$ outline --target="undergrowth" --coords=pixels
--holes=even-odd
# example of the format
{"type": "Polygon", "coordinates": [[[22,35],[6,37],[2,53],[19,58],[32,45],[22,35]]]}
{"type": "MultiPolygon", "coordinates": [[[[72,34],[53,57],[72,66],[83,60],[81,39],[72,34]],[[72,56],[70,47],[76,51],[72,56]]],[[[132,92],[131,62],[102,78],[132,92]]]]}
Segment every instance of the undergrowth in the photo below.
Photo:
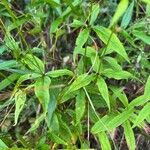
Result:
{"type": "Polygon", "coordinates": [[[149,75],[150,63],[150,0],[144,0],[60,0],[0,0],[0,111],[1,115],[0,120],[0,149],[37,149],[41,150],[56,149],[83,149],[122,150],[146,150],[150,149],[150,125],[150,79],[149,75]]]}

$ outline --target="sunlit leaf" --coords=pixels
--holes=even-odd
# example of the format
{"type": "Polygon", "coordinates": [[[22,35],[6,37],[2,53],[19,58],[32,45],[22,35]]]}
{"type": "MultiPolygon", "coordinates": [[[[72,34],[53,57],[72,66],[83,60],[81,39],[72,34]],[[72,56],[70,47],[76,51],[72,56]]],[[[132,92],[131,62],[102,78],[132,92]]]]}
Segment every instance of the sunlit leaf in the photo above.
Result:
{"type": "Polygon", "coordinates": [[[37,80],[35,83],[35,87],[34,91],[35,89],[35,94],[42,105],[45,112],[47,112],[48,106],[50,99],[49,88],[51,81],[49,77],[47,76],[43,76],[45,77],[42,77],[38,79],[37,80]]]}
{"type": "Polygon", "coordinates": [[[9,148],[8,147],[0,138],[0,148],[1,150],[4,149],[4,150],[9,148]]]}
{"type": "Polygon", "coordinates": [[[111,27],[115,24],[117,23],[120,18],[124,13],[126,10],[128,6],[128,0],[120,0],[120,3],[118,5],[114,15],[111,21],[110,26],[111,27]]]}
{"type": "Polygon", "coordinates": [[[121,27],[126,28],[129,24],[132,18],[132,16],[134,5],[134,0],[132,2],[127,9],[124,15],[121,23],[121,27]]]}
{"type": "Polygon", "coordinates": [[[97,134],[99,140],[101,145],[102,150],[111,150],[111,146],[108,136],[105,132],[101,132],[97,134]]]}
{"type": "Polygon", "coordinates": [[[90,23],[88,24],[92,25],[95,21],[96,20],[100,10],[99,4],[95,4],[92,6],[92,10],[90,19],[90,23]]]}
{"type": "Polygon", "coordinates": [[[135,150],[136,148],[136,144],[133,130],[129,121],[127,120],[123,125],[125,137],[129,150],[135,150]]]}

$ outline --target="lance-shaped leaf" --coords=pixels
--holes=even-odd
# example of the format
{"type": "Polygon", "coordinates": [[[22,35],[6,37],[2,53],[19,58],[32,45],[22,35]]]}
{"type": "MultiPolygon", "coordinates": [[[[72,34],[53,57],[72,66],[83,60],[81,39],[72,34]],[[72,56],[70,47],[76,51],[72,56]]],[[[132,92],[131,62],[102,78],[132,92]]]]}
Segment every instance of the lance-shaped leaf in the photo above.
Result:
{"type": "Polygon", "coordinates": [[[73,72],[67,69],[59,69],[61,70],[56,70],[47,72],[46,75],[50,77],[55,78],[66,75],[71,76],[73,76],[73,72]]]}
{"type": "Polygon", "coordinates": [[[26,93],[20,90],[15,94],[15,124],[13,125],[16,125],[18,121],[18,118],[24,106],[26,99],[26,93]]]}
{"type": "Polygon", "coordinates": [[[116,116],[110,119],[104,120],[105,119],[101,119],[97,122],[96,122],[92,128],[92,133],[96,134],[103,131],[108,131],[113,129],[119,126],[125,122],[132,114],[133,113],[133,109],[128,109],[130,110],[123,110],[125,111],[116,116]]]}
{"type": "Polygon", "coordinates": [[[75,108],[76,120],[76,124],[78,124],[83,116],[83,115],[85,111],[85,102],[86,104],[85,97],[85,92],[84,94],[83,90],[80,90],[76,98],[75,108]]]}
{"type": "Polygon", "coordinates": [[[97,134],[98,136],[99,141],[101,145],[102,150],[111,150],[111,145],[108,137],[106,133],[104,132],[99,133],[97,134]]]}
{"type": "Polygon", "coordinates": [[[121,0],[117,7],[117,8],[114,15],[110,24],[110,26],[111,28],[114,24],[118,23],[117,22],[124,13],[126,10],[128,6],[128,0],[121,0]]]}
{"type": "Polygon", "coordinates": [[[149,112],[150,107],[150,103],[147,103],[142,109],[139,113],[139,114],[136,119],[134,124],[133,127],[138,126],[143,120],[144,122],[144,118],[145,120],[149,114],[150,116],[150,110],[149,112]]]}
{"type": "Polygon", "coordinates": [[[102,73],[103,75],[109,78],[113,78],[117,80],[123,79],[134,78],[134,76],[130,73],[126,71],[116,71],[112,69],[105,69],[102,73]]]}
{"type": "Polygon", "coordinates": [[[101,40],[105,43],[106,46],[107,44],[107,48],[106,53],[108,53],[112,50],[116,52],[120,55],[126,60],[129,62],[129,59],[127,54],[123,45],[115,34],[114,33],[113,34],[111,30],[101,26],[97,26],[93,28],[96,33],[101,40]]]}
{"type": "Polygon", "coordinates": [[[91,81],[94,80],[95,77],[94,74],[88,75],[86,72],[85,74],[79,75],[76,79],[70,86],[64,95],[67,95],[72,92],[76,91],[81,88],[87,86],[89,84],[90,84],[91,81]]]}
{"type": "Polygon", "coordinates": [[[102,77],[99,76],[97,80],[97,85],[99,90],[107,105],[110,111],[110,103],[108,89],[107,85],[105,81],[102,77]]]}
{"type": "Polygon", "coordinates": [[[95,21],[96,20],[100,10],[99,4],[95,4],[92,6],[92,10],[90,19],[90,23],[88,24],[92,25],[95,21]]]}
{"type": "Polygon", "coordinates": [[[129,121],[127,120],[123,125],[125,137],[129,150],[135,150],[136,148],[136,144],[133,130],[129,121]]]}
{"type": "Polygon", "coordinates": [[[134,36],[141,40],[147,44],[150,45],[150,36],[142,31],[134,30],[132,31],[134,32],[132,32],[134,36]]]}
{"type": "Polygon", "coordinates": [[[28,131],[28,132],[32,132],[36,130],[39,126],[40,124],[46,117],[45,113],[42,113],[41,115],[37,117],[35,121],[32,125],[31,127],[28,131]]]}
{"type": "Polygon", "coordinates": [[[36,72],[43,74],[44,72],[45,71],[43,62],[37,57],[33,55],[29,54],[26,54],[22,61],[24,62],[22,63],[25,63],[30,69],[35,71],[36,72]]]}
{"type": "Polygon", "coordinates": [[[86,42],[89,36],[89,29],[85,28],[87,29],[83,29],[82,32],[81,30],[76,40],[76,44],[75,42],[76,46],[75,50],[74,48],[74,52],[73,56],[74,60],[75,60],[76,55],[78,52],[78,50],[82,49],[83,46],[86,42]]]}
{"type": "Polygon", "coordinates": [[[35,87],[34,91],[35,89],[35,94],[39,100],[42,105],[45,112],[47,112],[49,101],[50,99],[49,88],[51,81],[49,77],[47,76],[43,76],[45,77],[42,77],[38,79],[37,80],[35,83],[35,87]]]}
{"type": "Polygon", "coordinates": [[[134,6],[134,0],[132,2],[127,9],[124,15],[121,23],[121,27],[126,28],[129,24],[131,20],[134,6]]]}

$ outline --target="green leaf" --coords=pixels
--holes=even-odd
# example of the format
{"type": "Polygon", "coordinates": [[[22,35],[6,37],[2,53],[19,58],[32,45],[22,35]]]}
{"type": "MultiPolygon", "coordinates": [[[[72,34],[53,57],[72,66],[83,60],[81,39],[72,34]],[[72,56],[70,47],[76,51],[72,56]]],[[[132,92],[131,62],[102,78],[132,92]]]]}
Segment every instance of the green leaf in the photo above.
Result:
{"type": "Polygon", "coordinates": [[[27,14],[28,15],[24,15],[22,16],[17,18],[14,23],[11,23],[8,27],[9,32],[15,29],[16,28],[18,28],[26,22],[31,20],[31,15],[27,14]]]}
{"type": "Polygon", "coordinates": [[[139,125],[143,120],[147,118],[148,115],[150,115],[150,110],[149,112],[150,104],[150,103],[148,103],[141,109],[143,110],[140,110],[139,114],[136,119],[134,123],[133,128],[139,125]]]}
{"type": "Polygon", "coordinates": [[[3,44],[3,46],[0,46],[0,55],[2,55],[5,50],[6,52],[6,48],[3,44]]]}
{"type": "Polygon", "coordinates": [[[6,70],[11,68],[14,67],[15,67],[19,64],[14,60],[10,60],[6,61],[2,61],[0,64],[0,70],[6,70]]]}
{"type": "Polygon", "coordinates": [[[46,75],[50,77],[55,78],[66,75],[71,76],[73,76],[73,72],[69,70],[65,69],[59,69],[61,70],[56,70],[47,72],[46,75]]]}
{"type": "MultiPolygon", "coordinates": [[[[68,14],[70,14],[71,10],[72,10],[70,6],[68,7],[67,8],[61,15],[61,16],[57,18],[57,19],[52,22],[50,30],[50,33],[55,33],[57,30],[60,24],[64,22],[63,21],[68,14]]],[[[79,5],[82,1],[83,0],[75,0],[72,4],[73,7],[75,7],[79,5]]]]}
{"type": "Polygon", "coordinates": [[[118,38],[113,32],[113,35],[111,30],[101,26],[97,26],[93,28],[96,33],[101,40],[105,43],[106,46],[107,44],[107,49],[106,54],[109,53],[110,50],[112,50],[116,52],[120,55],[126,60],[129,62],[129,59],[127,54],[125,50],[123,45],[118,38]]]}
{"type": "Polygon", "coordinates": [[[45,68],[43,63],[42,60],[41,60],[37,57],[31,54],[26,54],[24,58],[23,59],[23,64],[24,62],[27,66],[28,65],[29,68],[34,71],[42,74],[45,72],[45,68]]]}
{"type": "Polygon", "coordinates": [[[76,124],[80,123],[80,121],[84,114],[85,110],[85,106],[86,102],[85,98],[85,94],[83,90],[80,90],[76,98],[75,108],[76,120],[76,124]]]}
{"type": "Polygon", "coordinates": [[[85,74],[79,75],[75,80],[70,86],[68,90],[66,91],[65,95],[66,95],[72,92],[76,91],[81,88],[87,86],[89,83],[90,85],[90,82],[94,79],[94,75],[93,74],[89,75],[86,73],[85,74]]]}
{"type": "Polygon", "coordinates": [[[146,100],[144,95],[142,95],[132,100],[129,105],[130,108],[134,108],[133,107],[142,105],[148,101],[150,99],[146,100]]]}
{"type": "Polygon", "coordinates": [[[144,94],[145,99],[150,99],[150,76],[149,76],[145,85],[144,94]]]}
{"type": "Polygon", "coordinates": [[[107,60],[107,64],[108,62],[112,68],[113,69],[119,71],[123,70],[122,69],[122,68],[118,63],[116,59],[108,56],[107,56],[103,58],[106,62],[107,60]]]}
{"type": "Polygon", "coordinates": [[[150,36],[142,31],[134,30],[132,31],[134,32],[132,32],[134,36],[135,36],[139,39],[146,43],[146,44],[150,45],[150,36]]]}
{"type": "Polygon", "coordinates": [[[90,23],[88,24],[92,25],[93,25],[93,24],[97,18],[98,15],[100,11],[100,8],[98,2],[96,5],[95,3],[92,7],[92,10],[90,19],[90,23]]]}
{"type": "Polygon", "coordinates": [[[150,89],[150,76],[149,76],[146,83],[144,91],[144,95],[142,95],[134,99],[130,102],[129,107],[132,108],[136,106],[139,106],[145,104],[148,100],[149,102],[150,96],[150,91],[149,93],[150,89]]]}
{"type": "Polygon", "coordinates": [[[116,87],[110,87],[111,91],[112,90],[116,97],[120,98],[119,99],[126,108],[128,105],[128,100],[126,95],[123,90],[124,89],[120,89],[116,87]]]}
{"type": "Polygon", "coordinates": [[[27,80],[35,79],[41,77],[41,74],[33,73],[29,73],[31,74],[26,74],[21,76],[18,80],[17,82],[17,86],[18,86],[23,82],[27,80]]]}
{"type": "Polygon", "coordinates": [[[132,18],[132,16],[134,5],[134,0],[132,2],[127,9],[124,15],[121,23],[121,27],[123,27],[125,29],[129,24],[132,18]]]}
{"type": "Polygon", "coordinates": [[[28,132],[32,132],[36,130],[39,126],[42,121],[46,118],[45,113],[42,113],[39,117],[38,115],[38,119],[37,117],[34,123],[33,123],[31,127],[28,131],[28,132]]]}
{"type": "Polygon", "coordinates": [[[141,0],[141,1],[146,3],[149,4],[150,4],[150,1],[148,0],[141,0]]]}
{"type": "Polygon", "coordinates": [[[117,8],[111,22],[109,27],[111,27],[117,23],[120,18],[124,13],[126,10],[128,6],[128,0],[121,0],[117,7],[117,8]]]}
{"type": "Polygon", "coordinates": [[[50,33],[55,33],[57,30],[59,26],[63,21],[63,19],[61,18],[57,18],[56,20],[52,22],[50,30],[50,33]]]}
{"type": "Polygon", "coordinates": [[[13,54],[15,57],[16,58],[18,58],[20,53],[19,45],[18,42],[16,42],[14,38],[12,37],[14,36],[10,36],[12,35],[8,32],[6,32],[4,40],[5,44],[6,47],[11,50],[13,54]]]}
{"type": "Polygon", "coordinates": [[[105,81],[102,77],[99,76],[97,80],[97,85],[99,90],[107,105],[110,111],[110,103],[108,89],[107,85],[105,81]]]}
{"type": "Polygon", "coordinates": [[[45,2],[51,6],[55,8],[55,7],[59,7],[61,5],[53,0],[44,0],[44,2],[45,2]]]}
{"type": "Polygon", "coordinates": [[[26,93],[20,90],[15,94],[15,124],[13,125],[16,125],[18,121],[18,118],[25,104],[26,98],[26,93]]]}
{"type": "Polygon", "coordinates": [[[15,73],[13,74],[12,74],[8,76],[3,80],[0,82],[0,92],[2,90],[11,84],[16,80],[18,79],[20,75],[19,75],[15,73]]]}
{"type": "Polygon", "coordinates": [[[92,133],[95,134],[96,134],[103,131],[108,131],[113,129],[119,126],[124,123],[128,118],[129,120],[129,118],[133,112],[133,109],[128,109],[130,110],[125,110],[121,113],[115,117],[111,118],[113,119],[108,119],[105,121],[102,120],[104,119],[101,119],[97,122],[96,122],[92,128],[92,133]]]}
{"type": "Polygon", "coordinates": [[[76,55],[78,52],[78,50],[82,49],[83,45],[85,44],[88,39],[89,35],[89,31],[86,27],[86,29],[84,29],[81,31],[80,32],[76,40],[76,44],[75,42],[76,46],[75,50],[74,48],[73,59],[75,60],[76,55]]]}
{"type": "Polygon", "coordinates": [[[129,150],[135,150],[136,148],[136,144],[133,130],[129,121],[127,120],[123,125],[125,137],[129,150]]]}
{"type": "Polygon", "coordinates": [[[130,78],[134,78],[134,76],[130,73],[126,71],[117,71],[110,69],[105,69],[102,73],[103,75],[109,78],[113,78],[117,80],[126,79],[130,78]]]}
{"type": "Polygon", "coordinates": [[[83,22],[79,20],[74,19],[72,23],[71,22],[71,27],[80,28],[78,27],[85,26],[84,22],[83,22]]]}
{"type": "Polygon", "coordinates": [[[49,133],[49,138],[54,142],[58,144],[68,145],[64,140],[59,137],[59,136],[52,132],[49,133]]]}
{"type": "Polygon", "coordinates": [[[35,83],[35,90],[34,88],[35,94],[39,100],[42,105],[45,112],[47,112],[48,106],[50,99],[49,88],[51,81],[49,77],[48,76],[44,76],[44,77],[37,79],[37,81],[35,83]]]}
{"type": "Polygon", "coordinates": [[[78,47],[82,47],[85,43],[87,40],[89,36],[89,29],[85,28],[87,29],[83,29],[82,32],[81,30],[76,40],[76,46],[78,47]]]}
{"type": "Polygon", "coordinates": [[[0,149],[4,149],[2,150],[8,149],[8,147],[0,138],[0,149]]]}
{"type": "Polygon", "coordinates": [[[99,141],[101,145],[101,149],[104,150],[111,150],[111,145],[108,137],[106,133],[105,132],[101,132],[97,134],[99,141]]]}
{"type": "Polygon", "coordinates": [[[150,3],[148,3],[146,7],[146,13],[149,18],[150,15],[150,3]]]}

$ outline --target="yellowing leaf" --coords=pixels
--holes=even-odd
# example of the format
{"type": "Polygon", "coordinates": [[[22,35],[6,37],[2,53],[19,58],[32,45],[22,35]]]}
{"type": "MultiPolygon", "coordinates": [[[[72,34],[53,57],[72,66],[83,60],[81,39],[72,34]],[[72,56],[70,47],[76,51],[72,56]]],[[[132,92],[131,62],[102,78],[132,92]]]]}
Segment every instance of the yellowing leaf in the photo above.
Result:
{"type": "Polygon", "coordinates": [[[126,10],[128,6],[128,0],[121,0],[117,7],[117,8],[111,22],[109,27],[111,27],[115,24],[117,23],[117,22],[124,13],[126,10]]]}
{"type": "Polygon", "coordinates": [[[20,90],[15,94],[15,124],[13,125],[16,125],[18,121],[18,118],[24,106],[26,99],[26,93],[20,90]]]}
{"type": "Polygon", "coordinates": [[[51,81],[49,77],[47,76],[43,76],[45,77],[42,77],[38,79],[37,80],[35,83],[35,87],[34,91],[35,89],[35,94],[39,100],[42,105],[45,112],[47,112],[49,101],[50,99],[49,88],[51,81]]]}

